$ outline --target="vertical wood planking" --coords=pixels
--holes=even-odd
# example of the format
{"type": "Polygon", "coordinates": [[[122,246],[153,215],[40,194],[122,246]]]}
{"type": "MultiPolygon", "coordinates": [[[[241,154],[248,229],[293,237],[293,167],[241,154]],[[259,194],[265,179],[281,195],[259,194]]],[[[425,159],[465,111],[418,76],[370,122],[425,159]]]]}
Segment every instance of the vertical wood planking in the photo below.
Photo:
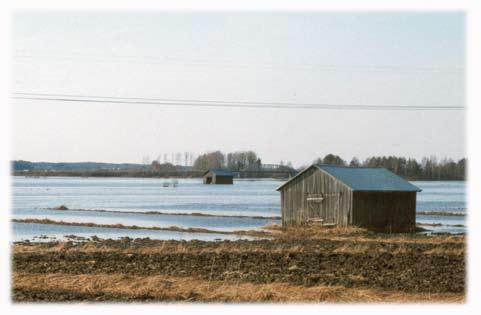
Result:
{"type": "Polygon", "coordinates": [[[320,213],[327,217],[323,219],[333,218],[335,223],[342,225],[347,225],[348,221],[347,216],[351,208],[351,200],[352,192],[350,188],[330,175],[316,168],[312,167],[311,168],[292,180],[289,184],[283,187],[281,191],[281,210],[283,218],[281,223],[285,224],[304,224],[310,219],[318,217],[320,213]],[[307,199],[307,195],[318,194],[322,194],[326,196],[324,201],[320,203],[320,206],[309,206],[307,199]]]}

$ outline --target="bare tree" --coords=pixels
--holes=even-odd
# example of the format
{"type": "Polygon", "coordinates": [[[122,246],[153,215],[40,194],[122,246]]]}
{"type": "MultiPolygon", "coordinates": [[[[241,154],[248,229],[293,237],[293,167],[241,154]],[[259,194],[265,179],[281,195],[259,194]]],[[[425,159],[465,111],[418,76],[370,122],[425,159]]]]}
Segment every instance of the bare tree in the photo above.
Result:
{"type": "Polygon", "coordinates": [[[223,154],[219,151],[214,151],[216,152],[211,152],[203,154],[197,157],[197,158],[194,163],[193,168],[197,170],[207,170],[213,168],[223,168],[225,165],[225,159],[223,154]]]}
{"type": "Polygon", "coordinates": [[[150,160],[149,156],[143,156],[142,160],[142,164],[145,165],[149,165],[151,163],[150,160]]]}
{"type": "Polygon", "coordinates": [[[349,166],[354,167],[358,167],[360,166],[360,162],[358,158],[357,157],[353,157],[349,165],[349,166]]]}
{"type": "Polygon", "coordinates": [[[175,155],[175,164],[177,165],[181,165],[182,154],[179,152],[178,151],[175,155]]]}

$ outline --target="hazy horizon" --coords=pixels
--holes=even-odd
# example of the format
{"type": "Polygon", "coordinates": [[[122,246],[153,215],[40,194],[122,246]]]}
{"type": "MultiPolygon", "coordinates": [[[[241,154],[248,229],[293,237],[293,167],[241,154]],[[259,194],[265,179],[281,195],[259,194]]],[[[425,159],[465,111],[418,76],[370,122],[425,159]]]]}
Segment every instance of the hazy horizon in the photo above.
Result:
{"type": "MultiPolygon", "coordinates": [[[[416,106],[465,106],[465,43],[464,14],[443,12],[421,13],[249,13],[83,12],[25,12],[14,14],[14,65],[13,92],[84,95],[90,96],[208,100],[243,102],[349,105],[416,106]]],[[[49,101],[15,99],[14,104],[14,159],[51,162],[75,162],[142,163],[143,156],[152,159],[174,152],[192,152],[196,154],[218,150],[225,152],[253,150],[267,163],[291,162],[296,166],[309,164],[315,159],[333,153],[347,160],[355,156],[362,160],[369,156],[392,155],[417,158],[432,155],[457,159],[465,157],[465,110],[403,110],[355,110],[179,107],[169,106],[49,101]]]]}
{"type": "MultiPolygon", "coordinates": [[[[15,159],[11,161],[24,161],[36,163],[94,163],[117,164],[142,164],[142,161],[134,162],[114,162],[110,161],[88,160],[57,161],[39,160],[35,160],[15,159]]],[[[444,156],[428,155],[421,158],[417,158],[408,156],[395,156],[398,157],[403,157],[407,159],[412,158],[416,159],[420,164],[423,158],[430,158],[434,157],[439,162],[445,158],[452,159],[455,163],[462,159],[466,159],[468,156],[464,156],[457,158],[453,158],[449,156],[444,156]]],[[[349,157],[345,156],[339,156],[348,164],[355,157],[359,159],[360,162],[363,162],[366,158],[375,157],[383,157],[381,156],[389,157],[389,155],[379,155],[375,156],[368,156],[364,158],[359,158],[359,156],[353,156],[349,157]]],[[[307,163],[302,164],[298,165],[292,165],[296,168],[302,166],[307,166],[312,164],[315,162],[314,160],[307,163]]],[[[170,163],[176,165],[175,161],[171,162],[171,155],[169,155],[167,163],[170,163]]],[[[155,160],[158,160],[157,157],[149,157],[149,163],[155,160]]],[[[182,162],[177,165],[185,166],[184,158],[182,155],[182,162]]],[[[285,164],[293,161],[287,160],[281,161],[285,164]]],[[[160,164],[164,163],[162,156],[160,159],[160,164]]],[[[271,164],[273,163],[266,162],[262,160],[263,163],[267,164],[271,164]]],[[[212,152],[212,151],[198,153],[200,154],[212,152]]],[[[325,156],[319,156],[319,158],[324,158],[325,156]]],[[[221,152],[226,154],[231,152],[221,152]]],[[[197,155],[193,156],[197,158],[197,155]]],[[[261,158],[263,156],[258,156],[261,158]]]]}

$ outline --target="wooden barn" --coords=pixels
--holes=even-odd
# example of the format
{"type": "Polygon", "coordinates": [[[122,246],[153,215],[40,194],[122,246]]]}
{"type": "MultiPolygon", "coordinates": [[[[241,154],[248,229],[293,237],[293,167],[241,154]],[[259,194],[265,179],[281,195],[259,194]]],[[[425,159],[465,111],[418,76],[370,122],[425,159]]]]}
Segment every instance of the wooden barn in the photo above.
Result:
{"type": "Polygon", "coordinates": [[[342,226],[353,225],[367,228],[373,230],[389,232],[407,232],[415,230],[416,214],[416,194],[422,190],[384,168],[378,167],[349,167],[329,165],[312,165],[299,173],[277,189],[281,194],[282,225],[304,224],[310,222],[342,226]]]}
{"type": "Polygon", "coordinates": [[[233,184],[233,176],[232,172],[228,170],[218,169],[211,169],[206,172],[205,172],[203,176],[203,180],[204,184],[233,184]]]}

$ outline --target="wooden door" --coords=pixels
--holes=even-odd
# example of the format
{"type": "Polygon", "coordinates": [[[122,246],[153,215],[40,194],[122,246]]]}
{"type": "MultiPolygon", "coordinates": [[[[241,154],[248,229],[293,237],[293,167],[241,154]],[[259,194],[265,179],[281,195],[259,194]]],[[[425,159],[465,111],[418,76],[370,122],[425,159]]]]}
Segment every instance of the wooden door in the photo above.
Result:
{"type": "Polygon", "coordinates": [[[306,201],[308,209],[308,216],[307,221],[319,222],[323,223],[325,220],[325,213],[323,213],[323,208],[322,203],[324,200],[323,194],[307,194],[306,199],[306,201]]]}
{"type": "Polygon", "coordinates": [[[324,224],[333,224],[337,222],[336,217],[339,212],[340,197],[340,193],[327,193],[322,195],[324,199],[321,204],[320,214],[324,224]]]}

